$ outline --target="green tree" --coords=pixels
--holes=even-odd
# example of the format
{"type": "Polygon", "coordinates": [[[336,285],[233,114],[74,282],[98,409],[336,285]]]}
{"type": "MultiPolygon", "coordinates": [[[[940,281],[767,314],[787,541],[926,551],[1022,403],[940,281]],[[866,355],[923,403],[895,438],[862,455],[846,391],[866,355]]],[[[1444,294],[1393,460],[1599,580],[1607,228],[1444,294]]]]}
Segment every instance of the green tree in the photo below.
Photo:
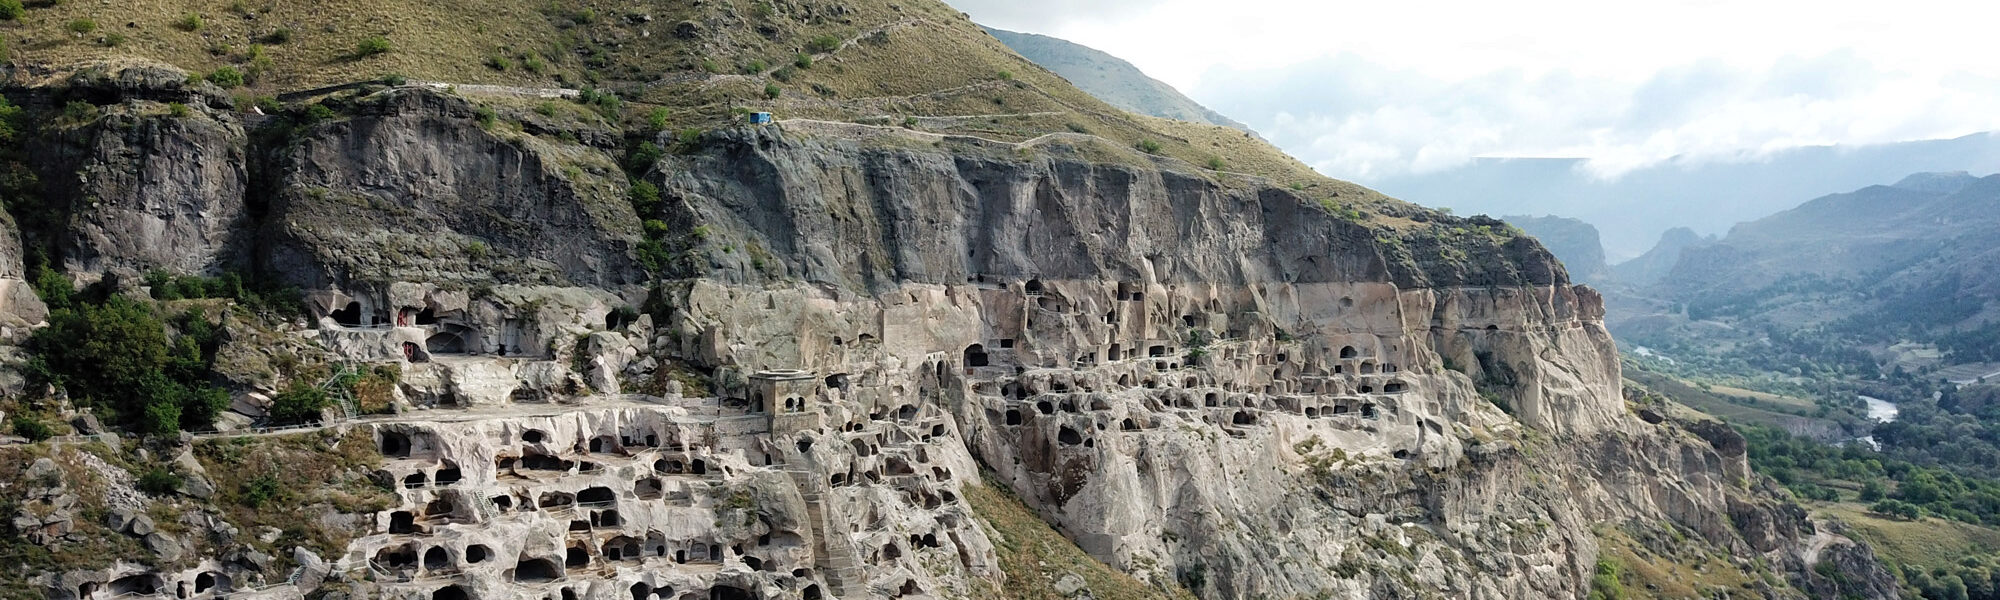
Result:
{"type": "Polygon", "coordinates": [[[308,423],[320,420],[322,411],[330,405],[330,400],[323,390],[299,380],[293,383],[291,387],[274,397],[267,414],[273,423],[286,425],[308,423]]]}

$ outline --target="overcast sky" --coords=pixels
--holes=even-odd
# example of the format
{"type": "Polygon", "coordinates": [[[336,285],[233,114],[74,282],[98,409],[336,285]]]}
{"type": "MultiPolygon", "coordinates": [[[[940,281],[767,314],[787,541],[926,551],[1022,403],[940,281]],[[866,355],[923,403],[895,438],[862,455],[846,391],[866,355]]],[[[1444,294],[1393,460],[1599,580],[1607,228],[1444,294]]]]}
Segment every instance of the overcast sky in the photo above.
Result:
{"type": "Polygon", "coordinates": [[[1747,160],[1773,150],[1803,145],[1858,144],[1950,137],[2000,128],[2000,47],[1991,3],[1925,0],[1778,2],[1712,0],[1452,2],[1417,0],[1342,2],[1299,0],[947,0],[985,25],[1060,37],[1120,56],[1216,110],[1250,124],[1277,144],[1331,176],[1365,181],[1450,168],[1475,157],[1588,157],[1591,172],[1608,178],[1679,155],[1704,160],[1747,160]]]}

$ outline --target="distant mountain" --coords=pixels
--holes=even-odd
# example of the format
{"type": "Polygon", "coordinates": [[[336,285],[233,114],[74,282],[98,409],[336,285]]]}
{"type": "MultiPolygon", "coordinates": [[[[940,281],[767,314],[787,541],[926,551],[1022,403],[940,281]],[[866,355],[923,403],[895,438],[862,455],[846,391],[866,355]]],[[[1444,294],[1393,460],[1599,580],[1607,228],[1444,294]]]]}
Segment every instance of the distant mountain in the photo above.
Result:
{"type": "MultiPolygon", "coordinates": [[[[1673,267],[1647,288],[1645,293],[1684,308],[1688,317],[1779,331],[1809,331],[1815,340],[1852,348],[1882,348],[1901,342],[1936,344],[1947,353],[1946,363],[2000,361],[2000,175],[1980,178],[1957,172],[1916,174],[1895,183],[1824,196],[1765,218],[1738,225],[1719,241],[1689,244],[1686,233],[1668,237],[1683,249],[1673,267]]],[[[1640,265],[1619,266],[1620,273],[1640,270],[1640,265]]]]}
{"type": "Polygon", "coordinates": [[[1079,88],[1107,103],[1127,111],[1151,116],[1230,127],[1255,134],[1250,127],[1199,104],[1165,83],[1152,78],[1130,63],[1104,52],[1061,39],[1042,35],[1014,32],[987,27],[987,32],[1024,57],[1058,74],[1079,88]]]}
{"type": "Polygon", "coordinates": [[[1519,228],[1536,238],[1564,264],[1573,280],[1600,286],[1609,280],[1612,274],[1605,262],[1599,234],[1596,228],[1581,220],[1556,216],[1506,216],[1502,220],[1519,228]]]}
{"type": "Polygon", "coordinates": [[[1676,227],[1663,233],[1658,243],[1650,250],[1638,257],[1611,267],[1614,276],[1620,281],[1640,286],[1653,284],[1673,270],[1686,248],[1715,242],[1716,236],[1702,236],[1685,227],[1676,227]]]}
{"type": "Polygon", "coordinates": [[[1732,163],[1675,161],[1629,173],[1606,182],[1583,169],[1583,161],[1575,159],[1483,159],[1455,169],[1427,174],[1358,181],[1391,195],[1433,206],[1445,206],[1467,214],[1560,214],[1588,221],[1602,232],[1606,252],[1614,262],[1640,254],[1667,229],[1684,226],[1703,234],[1720,234],[1736,223],[1757,219],[1791,207],[1801,199],[1842,192],[1897,179],[1914,172],[1965,170],[1989,173],[2000,169],[2000,136],[1985,133],[1950,139],[1852,147],[1806,147],[1779,152],[1756,160],[1732,163]]]}

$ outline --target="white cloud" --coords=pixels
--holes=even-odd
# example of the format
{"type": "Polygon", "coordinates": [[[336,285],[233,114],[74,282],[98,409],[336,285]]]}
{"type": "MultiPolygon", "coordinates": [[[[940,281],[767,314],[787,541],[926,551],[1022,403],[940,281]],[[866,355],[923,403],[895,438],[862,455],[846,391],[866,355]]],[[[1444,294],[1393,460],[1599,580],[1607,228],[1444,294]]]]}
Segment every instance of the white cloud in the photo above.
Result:
{"type": "Polygon", "coordinates": [[[1299,0],[1117,0],[1106,2],[953,0],[962,9],[988,23],[1056,35],[1118,55],[1226,114],[1259,128],[1269,139],[1333,176],[1363,179],[1447,168],[1479,156],[1569,156],[1589,158],[1591,171],[1606,178],[1679,156],[1692,160],[1739,160],[1798,145],[1857,144],[1955,136],[2000,126],[2000,61],[1991,61],[1990,27],[2000,7],[1943,0],[1906,0],[1889,9],[1878,2],[1666,0],[1644,3],[1610,3],[1593,0],[1334,2],[1299,0]]]}

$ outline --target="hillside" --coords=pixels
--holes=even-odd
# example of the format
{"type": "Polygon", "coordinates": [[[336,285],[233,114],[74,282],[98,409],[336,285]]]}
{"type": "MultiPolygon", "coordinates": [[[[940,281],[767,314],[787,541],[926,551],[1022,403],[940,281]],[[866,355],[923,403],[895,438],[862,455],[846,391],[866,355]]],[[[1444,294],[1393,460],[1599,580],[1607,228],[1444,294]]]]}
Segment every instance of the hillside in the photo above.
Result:
{"type": "Polygon", "coordinates": [[[2000,162],[2000,135],[1981,133],[1956,138],[1857,146],[1801,147],[1743,160],[1680,158],[1609,177],[1595,172],[1581,159],[1534,158],[1476,159],[1458,168],[1360,182],[1400,198],[1413,198],[1468,214],[1559,214],[1587,221],[1601,230],[1607,255],[1615,263],[1646,252],[1669,228],[1686,227],[1702,235],[1721,234],[1737,223],[1755,220],[1792,207],[1807,199],[1895,180],[1913,172],[1958,169],[1990,170],[2000,162]]]}
{"type": "Polygon", "coordinates": [[[514,4],[343,1],[271,6],[158,0],[132,5],[116,28],[77,2],[33,6],[7,26],[13,47],[0,131],[0,513],[7,516],[0,598],[31,598],[762,599],[1175,598],[1588,598],[1698,570],[1739,598],[1895,597],[1897,580],[1866,546],[1834,533],[1750,468],[1742,440],[1701,417],[1657,418],[1626,399],[1601,295],[1572,278],[1541,243],[1492,217],[1455,217],[1325,178],[1237,129],[1125,114],[1023,59],[934,0],[514,4]]]}
{"type": "Polygon", "coordinates": [[[1020,55],[1056,73],[1097,98],[1129,112],[1162,118],[1227,127],[1254,134],[1249,127],[1201,105],[1165,83],[1152,78],[1127,61],[1092,48],[1050,36],[1007,31],[988,27],[987,31],[1020,55]]]}
{"type": "Polygon", "coordinates": [[[1601,241],[1596,228],[1580,219],[1552,216],[1508,216],[1501,219],[1540,240],[1566,267],[1574,279],[1580,282],[1601,285],[1609,281],[1612,274],[1605,261],[1601,241]]]}

